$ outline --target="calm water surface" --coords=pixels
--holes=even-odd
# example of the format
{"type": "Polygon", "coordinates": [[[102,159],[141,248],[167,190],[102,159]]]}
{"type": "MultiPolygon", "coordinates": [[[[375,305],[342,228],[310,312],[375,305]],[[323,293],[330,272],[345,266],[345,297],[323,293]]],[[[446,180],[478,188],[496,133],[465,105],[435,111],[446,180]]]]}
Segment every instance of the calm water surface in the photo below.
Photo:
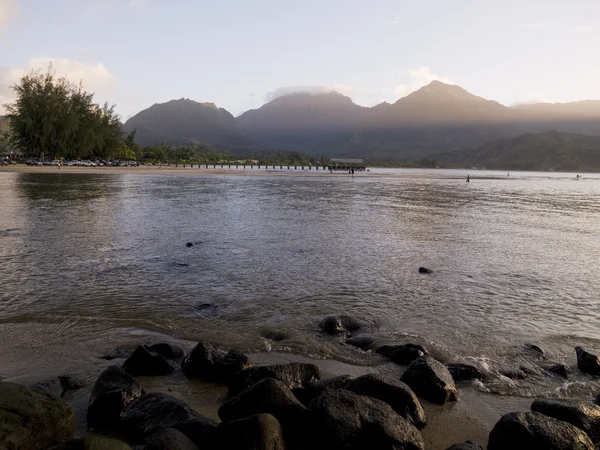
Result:
{"type": "Polygon", "coordinates": [[[472,183],[464,183],[463,172],[441,171],[377,170],[351,178],[344,176],[240,176],[20,173],[0,173],[0,372],[7,377],[37,368],[70,367],[87,362],[118,345],[168,337],[189,341],[207,339],[247,350],[286,350],[363,365],[378,365],[382,361],[375,355],[345,346],[342,340],[318,334],[318,321],[326,315],[346,313],[365,320],[368,333],[385,342],[425,342],[439,359],[476,363],[490,371],[490,379],[478,388],[496,393],[589,395],[600,387],[588,377],[577,375],[569,383],[539,373],[516,383],[496,374],[500,371],[535,362],[521,351],[524,344],[537,343],[546,349],[549,360],[574,364],[574,344],[600,352],[600,175],[587,175],[579,181],[569,174],[471,172],[472,183]],[[275,329],[286,338],[278,343],[264,337],[275,329]],[[429,276],[417,274],[418,266],[428,266],[436,272],[429,276]]]}

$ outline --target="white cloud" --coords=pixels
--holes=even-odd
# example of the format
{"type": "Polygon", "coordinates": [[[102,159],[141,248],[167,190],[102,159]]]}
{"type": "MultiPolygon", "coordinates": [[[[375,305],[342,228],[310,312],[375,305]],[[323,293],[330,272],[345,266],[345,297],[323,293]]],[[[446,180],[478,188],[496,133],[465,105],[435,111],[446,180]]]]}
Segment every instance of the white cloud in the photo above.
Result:
{"type": "Polygon", "coordinates": [[[129,0],[129,6],[133,8],[143,8],[149,5],[150,1],[151,0],[129,0]]]}
{"type": "Polygon", "coordinates": [[[270,102],[280,97],[293,94],[304,93],[312,94],[314,95],[326,93],[335,92],[351,97],[358,94],[360,90],[351,86],[336,84],[329,85],[304,85],[283,87],[271,92],[267,93],[265,97],[265,102],[270,102]]]}
{"type": "Polygon", "coordinates": [[[400,25],[403,21],[401,16],[397,16],[390,22],[390,26],[392,27],[396,27],[400,25]]]}
{"type": "Polygon", "coordinates": [[[17,0],[0,0],[0,32],[9,25],[12,20],[18,15],[19,11],[17,0]]]}
{"type": "Polygon", "coordinates": [[[593,31],[594,31],[595,28],[593,26],[589,25],[576,25],[571,28],[572,31],[580,33],[589,33],[593,31]]]}
{"type": "Polygon", "coordinates": [[[430,68],[426,66],[422,66],[418,68],[404,73],[410,77],[410,82],[397,85],[394,91],[397,100],[427,85],[436,80],[448,84],[454,84],[454,82],[451,78],[432,73],[430,68]]]}
{"type": "Polygon", "coordinates": [[[536,30],[539,31],[547,29],[549,27],[545,24],[541,23],[528,23],[530,24],[525,24],[521,25],[521,28],[532,30],[536,30]]]}
{"type": "Polygon", "coordinates": [[[37,58],[31,58],[24,66],[5,69],[0,69],[0,115],[4,112],[3,104],[13,101],[13,93],[10,87],[16,83],[24,75],[34,70],[40,69],[45,70],[52,64],[53,69],[59,77],[63,76],[77,83],[82,82],[85,89],[96,94],[95,99],[99,103],[114,98],[117,81],[113,74],[110,73],[103,64],[82,62],[66,58],[57,58],[39,57],[37,58]]]}

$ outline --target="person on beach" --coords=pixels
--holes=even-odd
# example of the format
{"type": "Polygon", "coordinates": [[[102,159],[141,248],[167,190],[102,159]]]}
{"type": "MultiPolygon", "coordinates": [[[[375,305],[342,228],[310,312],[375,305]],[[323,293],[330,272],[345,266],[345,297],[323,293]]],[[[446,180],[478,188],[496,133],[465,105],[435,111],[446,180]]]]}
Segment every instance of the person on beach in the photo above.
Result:
{"type": "Polygon", "coordinates": [[[354,167],[353,169],[352,167],[351,172],[352,178],[354,175],[354,167]]]}
{"type": "Polygon", "coordinates": [[[468,174],[467,177],[466,182],[469,183],[470,183],[470,177],[468,174]]]}

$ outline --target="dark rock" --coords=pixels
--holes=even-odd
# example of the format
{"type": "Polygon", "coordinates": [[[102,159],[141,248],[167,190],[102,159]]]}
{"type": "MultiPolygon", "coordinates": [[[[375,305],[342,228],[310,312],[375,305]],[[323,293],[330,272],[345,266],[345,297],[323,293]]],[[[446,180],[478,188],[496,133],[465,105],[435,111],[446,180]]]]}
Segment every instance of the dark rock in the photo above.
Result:
{"type": "Polygon", "coordinates": [[[350,332],[354,332],[359,330],[360,329],[364,326],[363,322],[351,316],[345,315],[341,315],[340,318],[342,325],[344,329],[350,332]]]}
{"type": "Polygon", "coordinates": [[[569,375],[571,372],[571,370],[567,365],[563,364],[555,364],[555,365],[548,367],[546,370],[551,373],[556,374],[566,379],[567,379],[569,375]]]}
{"type": "Polygon", "coordinates": [[[150,350],[147,346],[138,346],[130,357],[123,363],[123,370],[133,376],[158,376],[167,375],[173,372],[175,369],[164,357],[154,351],[150,350]]]}
{"type": "Polygon", "coordinates": [[[116,359],[125,359],[129,357],[132,353],[132,349],[126,349],[118,348],[113,350],[109,353],[108,354],[101,357],[99,358],[101,359],[108,360],[110,361],[116,359]]]}
{"type": "Polygon", "coordinates": [[[263,329],[261,332],[261,336],[272,341],[276,342],[280,342],[285,340],[289,338],[289,334],[285,331],[284,330],[268,328],[269,329],[263,329]]]}
{"type": "Polygon", "coordinates": [[[411,363],[402,375],[401,380],[409,386],[418,396],[437,404],[443,405],[448,401],[456,401],[458,398],[458,392],[451,374],[445,366],[430,356],[424,356],[411,363]]]}
{"type": "Polygon", "coordinates": [[[600,406],[600,394],[598,394],[595,398],[593,403],[600,406]]]}
{"type": "Polygon", "coordinates": [[[57,397],[61,397],[68,392],[79,389],[84,386],[81,380],[69,375],[64,375],[54,378],[36,383],[33,387],[53,395],[57,397]]]}
{"type": "Polygon", "coordinates": [[[167,360],[172,360],[176,359],[183,358],[185,354],[185,349],[181,346],[176,344],[168,343],[160,342],[162,343],[156,343],[148,346],[149,349],[157,353],[167,360]]]}
{"type": "Polygon", "coordinates": [[[492,430],[489,437],[488,450],[593,450],[594,446],[585,432],[570,424],[536,412],[510,413],[502,417],[492,430]]]}
{"type": "Polygon", "coordinates": [[[597,355],[592,354],[587,352],[580,347],[576,347],[575,350],[576,350],[578,367],[581,371],[593,375],[600,375],[600,360],[597,355]]]}
{"type": "Polygon", "coordinates": [[[187,248],[192,247],[195,245],[191,242],[187,242],[186,245],[187,248]]]}
{"type": "Polygon", "coordinates": [[[143,390],[133,378],[118,367],[112,366],[105,370],[96,381],[93,387],[87,414],[87,425],[90,430],[94,430],[111,432],[117,428],[120,418],[121,412],[132,402],[144,394],[143,390]]]}
{"type": "Polygon", "coordinates": [[[46,392],[7,382],[0,382],[0,448],[10,450],[44,450],[54,445],[72,438],[75,430],[75,411],[70,405],[46,392]]]}
{"type": "Polygon", "coordinates": [[[423,439],[419,431],[414,426],[394,412],[389,405],[377,399],[367,396],[361,396],[344,389],[326,389],[321,396],[312,403],[311,410],[321,426],[319,433],[323,448],[345,449],[352,450],[374,449],[381,450],[421,450],[425,448],[423,439]]]}
{"type": "Polygon", "coordinates": [[[228,382],[242,370],[247,368],[251,365],[247,357],[241,353],[233,350],[227,353],[211,344],[203,341],[198,344],[184,359],[182,363],[182,368],[184,373],[187,377],[224,382],[228,382]]]}
{"type": "Polygon", "coordinates": [[[131,450],[130,446],[124,442],[117,440],[105,437],[92,435],[87,435],[82,440],[82,450],[131,450]]]}
{"type": "Polygon", "coordinates": [[[121,427],[128,439],[136,443],[144,443],[144,436],[162,429],[174,428],[184,433],[198,446],[203,439],[208,440],[211,432],[215,429],[215,423],[197,413],[184,403],[177,399],[168,395],[154,392],[143,396],[135,400],[121,413],[121,427]]]}
{"type": "Polygon", "coordinates": [[[420,267],[418,270],[419,273],[424,274],[432,274],[433,272],[433,270],[424,267],[420,267]]]}
{"type": "Polygon", "coordinates": [[[284,442],[282,429],[278,420],[273,416],[269,414],[259,414],[245,419],[237,420],[221,424],[218,428],[217,435],[217,440],[223,449],[278,450],[285,450],[286,447],[284,442]]]}
{"type": "Polygon", "coordinates": [[[383,401],[392,407],[395,412],[419,429],[425,428],[426,422],[425,413],[417,397],[414,393],[405,383],[398,381],[394,378],[375,374],[367,374],[359,377],[348,383],[344,388],[348,390],[360,395],[366,395],[383,401]]]}
{"type": "Polygon", "coordinates": [[[371,349],[375,343],[374,337],[366,336],[355,336],[345,340],[346,344],[359,348],[364,350],[371,349]]]}
{"type": "Polygon", "coordinates": [[[466,364],[458,363],[453,363],[446,365],[453,378],[455,382],[473,380],[471,379],[485,380],[485,374],[475,366],[466,364]]]}
{"type": "Polygon", "coordinates": [[[309,407],[311,401],[321,395],[326,388],[333,388],[340,389],[345,387],[348,383],[354,379],[354,377],[350,375],[343,375],[331,379],[315,381],[304,384],[304,386],[299,388],[293,388],[292,391],[296,397],[304,406],[309,407]]]}
{"type": "Polygon", "coordinates": [[[199,450],[199,447],[190,439],[184,434],[178,430],[173,428],[168,428],[155,431],[146,437],[146,445],[142,450],[199,450]]]}
{"type": "Polygon", "coordinates": [[[447,449],[445,450],[483,450],[481,446],[474,442],[470,441],[466,441],[466,442],[458,444],[453,445],[447,449]]]}
{"type": "Polygon", "coordinates": [[[407,366],[415,360],[423,356],[429,355],[428,351],[421,345],[408,343],[410,344],[396,345],[384,345],[378,348],[377,352],[393,361],[394,363],[407,366]]]}
{"type": "Polygon", "coordinates": [[[275,379],[283,382],[289,389],[300,387],[306,384],[320,379],[320,370],[316,365],[305,363],[291,363],[285,364],[251,367],[240,372],[231,382],[229,386],[229,396],[232,397],[237,395],[247,388],[260,381],[267,378],[275,379]]]}
{"type": "Polygon", "coordinates": [[[516,368],[518,369],[508,369],[499,371],[500,374],[510,379],[515,380],[523,380],[527,378],[528,375],[529,374],[520,368],[516,368]]]}
{"type": "Polygon", "coordinates": [[[529,354],[536,357],[540,359],[545,359],[546,357],[546,353],[543,348],[536,344],[527,344],[525,347],[525,351],[529,354]]]}
{"type": "Polygon", "coordinates": [[[569,423],[585,431],[594,443],[600,443],[600,406],[590,403],[582,401],[562,399],[546,399],[542,400],[535,400],[531,407],[532,411],[538,412],[550,417],[569,423]]]}
{"type": "Polygon", "coordinates": [[[332,335],[344,333],[346,331],[339,316],[330,316],[325,318],[321,322],[319,326],[324,332],[332,335]]]}

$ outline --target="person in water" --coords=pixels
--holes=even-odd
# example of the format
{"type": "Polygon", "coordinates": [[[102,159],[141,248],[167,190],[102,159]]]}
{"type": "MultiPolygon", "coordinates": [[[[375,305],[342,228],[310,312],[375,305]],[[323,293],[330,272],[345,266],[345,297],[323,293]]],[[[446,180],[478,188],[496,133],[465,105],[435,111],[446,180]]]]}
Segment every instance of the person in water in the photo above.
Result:
{"type": "Polygon", "coordinates": [[[354,171],[355,171],[353,167],[351,170],[351,172],[352,178],[354,175],[354,171]]]}
{"type": "Polygon", "coordinates": [[[470,177],[468,174],[467,177],[466,182],[469,183],[470,181],[470,177]]]}

